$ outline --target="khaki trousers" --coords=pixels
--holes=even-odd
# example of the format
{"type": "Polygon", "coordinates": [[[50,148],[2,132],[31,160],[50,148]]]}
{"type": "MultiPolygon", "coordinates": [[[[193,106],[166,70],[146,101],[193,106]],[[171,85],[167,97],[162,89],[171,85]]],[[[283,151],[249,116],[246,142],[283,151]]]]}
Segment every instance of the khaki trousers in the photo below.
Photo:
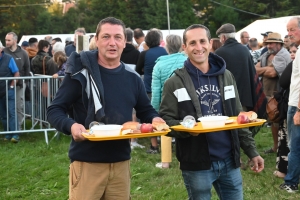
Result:
{"type": "Polygon", "coordinates": [[[161,160],[162,162],[166,162],[171,163],[172,161],[172,137],[162,136],[161,137],[161,160]]]}
{"type": "Polygon", "coordinates": [[[113,163],[89,163],[85,162],[75,161],[70,165],[69,184],[69,200],[130,200],[130,160],[121,162],[113,163]]]}

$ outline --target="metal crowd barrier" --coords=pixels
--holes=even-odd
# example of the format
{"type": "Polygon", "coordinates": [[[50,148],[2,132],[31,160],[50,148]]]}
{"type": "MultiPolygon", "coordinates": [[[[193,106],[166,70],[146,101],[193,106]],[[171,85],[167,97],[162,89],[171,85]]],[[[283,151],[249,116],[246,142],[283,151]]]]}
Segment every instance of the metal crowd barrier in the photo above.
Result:
{"type": "Polygon", "coordinates": [[[45,142],[49,145],[48,132],[54,130],[55,134],[54,138],[58,133],[57,129],[52,128],[46,118],[46,110],[55,96],[56,93],[62,81],[63,77],[53,78],[52,76],[44,75],[33,75],[26,77],[4,77],[0,77],[0,81],[5,81],[6,85],[6,93],[7,95],[10,88],[8,84],[10,80],[13,80],[15,98],[14,102],[15,110],[15,127],[12,129],[16,131],[10,131],[9,122],[9,109],[11,109],[9,106],[8,95],[1,98],[6,98],[6,116],[6,122],[7,130],[4,130],[3,118],[5,117],[0,115],[1,120],[0,123],[2,128],[0,128],[0,134],[10,134],[17,133],[21,135],[23,133],[40,132],[44,132],[45,138],[45,142]],[[48,88],[47,92],[42,95],[42,90],[46,91],[45,88],[48,88]],[[21,88],[18,83],[22,83],[23,87],[21,88]]]}

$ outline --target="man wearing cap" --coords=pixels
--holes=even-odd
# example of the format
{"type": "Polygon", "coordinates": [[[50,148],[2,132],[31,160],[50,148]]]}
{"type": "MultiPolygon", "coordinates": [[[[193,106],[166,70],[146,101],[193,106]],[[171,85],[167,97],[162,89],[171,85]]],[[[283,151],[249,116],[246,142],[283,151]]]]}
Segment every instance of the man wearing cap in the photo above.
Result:
{"type": "MultiPolygon", "coordinates": [[[[300,89],[300,51],[298,50],[295,58],[293,62],[291,80],[289,98],[288,106],[287,123],[287,127],[288,131],[290,152],[288,155],[288,168],[287,173],[284,179],[284,183],[280,185],[280,188],[290,193],[293,193],[298,191],[299,178],[300,174],[300,113],[300,101],[299,97],[300,89]]],[[[292,42],[300,45],[300,17],[292,17],[287,24],[288,35],[291,41],[292,42]]]]}
{"type": "Polygon", "coordinates": [[[23,41],[21,45],[21,48],[25,50],[26,52],[26,49],[29,45],[27,41],[23,41]]]}
{"type": "Polygon", "coordinates": [[[261,56],[262,55],[266,52],[268,51],[268,49],[264,42],[267,40],[268,36],[269,33],[273,33],[270,31],[266,31],[268,32],[262,33],[261,34],[263,37],[263,44],[264,46],[261,52],[261,56]]]}
{"type": "MultiPolygon", "coordinates": [[[[256,74],[252,57],[248,49],[237,41],[235,38],[236,31],[234,25],[228,23],[223,25],[218,29],[216,33],[220,39],[220,42],[224,45],[215,51],[215,53],[224,59],[226,63],[226,69],[230,71],[234,75],[237,85],[239,95],[242,106],[244,111],[252,110],[255,106],[258,101],[256,91],[255,80],[256,74]]],[[[260,117],[264,114],[258,113],[260,117]]]]}
{"type": "MultiPolygon", "coordinates": [[[[268,99],[273,96],[275,91],[279,91],[280,90],[278,82],[281,75],[286,66],[292,61],[289,53],[283,46],[283,41],[280,34],[275,32],[268,34],[268,38],[265,42],[266,46],[267,44],[268,51],[263,54],[259,59],[259,62],[255,66],[258,75],[262,77],[263,86],[265,95],[268,99]]],[[[274,143],[271,149],[265,151],[265,153],[273,153],[277,152],[278,142],[278,124],[272,123],[271,127],[272,131],[273,139],[274,143]]]]}

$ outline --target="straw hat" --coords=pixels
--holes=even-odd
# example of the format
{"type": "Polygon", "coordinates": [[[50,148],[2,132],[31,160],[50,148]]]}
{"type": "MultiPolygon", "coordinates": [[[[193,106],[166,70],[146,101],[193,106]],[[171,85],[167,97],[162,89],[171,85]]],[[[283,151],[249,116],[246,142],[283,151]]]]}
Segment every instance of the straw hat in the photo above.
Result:
{"type": "Polygon", "coordinates": [[[268,35],[268,39],[264,42],[267,43],[282,43],[282,44],[284,43],[282,39],[281,40],[281,35],[279,33],[275,33],[276,32],[272,33],[269,33],[268,35]]]}

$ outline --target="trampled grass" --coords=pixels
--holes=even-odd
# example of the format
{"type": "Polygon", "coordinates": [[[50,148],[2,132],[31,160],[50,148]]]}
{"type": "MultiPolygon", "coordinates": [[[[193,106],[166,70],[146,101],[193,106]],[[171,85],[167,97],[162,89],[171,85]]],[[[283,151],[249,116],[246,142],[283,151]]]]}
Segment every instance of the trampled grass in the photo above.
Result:
{"type": "MultiPolygon", "coordinates": [[[[47,147],[45,142],[43,133],[32,133],[21,135],[21,141],[17,144],[3,141],[3,135],[0,136],[0,156],[1,160],[0,169],[0,199],[7,200],[64,200],[68,199],[68,176],[69,160],[67,154],[70,140],[69,136],[61,135],[59,140],[53,139],[47,147]]],[[[160,155],[149,155],[145,153],[146,149],[136,149],[132,151],[131,170],[132,177],[131,184],[131,195],[133,200],[185,200],[188,198],[178,166],[178,162],[174,155],[172,165],[170,169],[159,169],[155,167],[155,164],[160,161],[160,155]]],[[[285,199],[295,200],[300,199],[300,193],[292,194],[279,190],[278,186],[284,181],[273,176],[273,172],[275,169],[275,154],[269,155],[262,154],[265,160],[265,169],[261,174],[256,174],[248,169],[242,170],[244,190],[244,200],[287,200],[285,199]]],[[[263,128],[255,138],[259,152],[260,152],[272,146],[272,137],[269,128],[263,128]]],[[[144,138],[139,140],[139,143],[149,146],[150,139],[144,138]]],[[[218,199],[214,189],[212,200],[218,199]]],[[[246,161],[245,154],[242,159],[246,161]]],[[[49,134],[50,138],[54,134],[49,134]]]]}

